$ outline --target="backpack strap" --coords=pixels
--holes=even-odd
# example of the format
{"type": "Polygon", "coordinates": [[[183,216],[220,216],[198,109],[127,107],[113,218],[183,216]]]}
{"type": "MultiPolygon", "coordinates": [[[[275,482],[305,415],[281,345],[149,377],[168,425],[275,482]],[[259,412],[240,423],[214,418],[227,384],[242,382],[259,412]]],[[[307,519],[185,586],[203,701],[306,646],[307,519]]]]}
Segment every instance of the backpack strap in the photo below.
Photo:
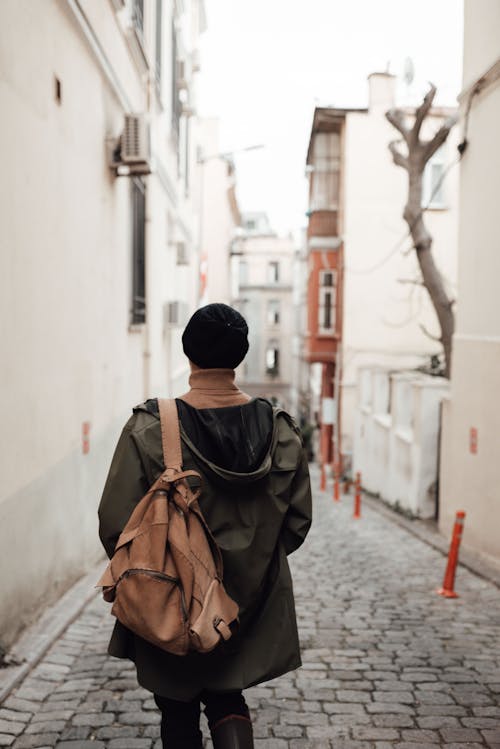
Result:
{"type": "Polygon", "coordinates": [[[182,454],[178,414],[175,399],[158,399],[158,403],[160,418],[164,464],[166,469],[172,469],[179,473],[182,469],[182,454]]]}

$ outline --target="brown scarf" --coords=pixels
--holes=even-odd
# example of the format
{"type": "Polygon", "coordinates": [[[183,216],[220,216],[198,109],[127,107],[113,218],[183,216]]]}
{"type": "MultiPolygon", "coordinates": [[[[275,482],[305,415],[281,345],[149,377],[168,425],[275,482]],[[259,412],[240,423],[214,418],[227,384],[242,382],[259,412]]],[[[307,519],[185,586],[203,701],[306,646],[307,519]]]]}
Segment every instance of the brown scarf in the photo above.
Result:
{"type": "Polygon", "coordinates": [[[179,398],[195,408],[215,408],[241,405],[251,400],[250,396],[239,389],[235,382],[235,371],[231,369],[219,368],[215,369],[197,369],[192,372],[189,379],[190,390],[179,398]]]}

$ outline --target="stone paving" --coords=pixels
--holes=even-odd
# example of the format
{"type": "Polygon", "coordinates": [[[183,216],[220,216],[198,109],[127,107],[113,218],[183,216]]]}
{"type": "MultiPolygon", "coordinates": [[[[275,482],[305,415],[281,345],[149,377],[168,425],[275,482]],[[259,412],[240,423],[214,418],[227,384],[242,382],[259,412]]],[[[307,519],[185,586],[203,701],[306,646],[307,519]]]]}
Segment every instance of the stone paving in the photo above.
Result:
{"type": "MultiPolygon", "coordinates": [[[[361,520],[352,519],[352,497],[333,504],[330,494],[316,492],[314,526],[304,546],[292,558],[304,664],[299,671],[246,691],[253,713],[257,749],[419,749],[441,747],[452,749],[500,748],[500,590],[460,567],[456,581],[461,598],[446,601],[434,593],[441,582],[445,563],[444,556],[374,510],[364,506],[361,520]]],[[[0,708],[0,745],[20,749],[160,749],[159,717],[150,694],[138,687],[129,663],[106,657],[105,650],[112,622],[106,605],[96,597],[0,708]]]]}

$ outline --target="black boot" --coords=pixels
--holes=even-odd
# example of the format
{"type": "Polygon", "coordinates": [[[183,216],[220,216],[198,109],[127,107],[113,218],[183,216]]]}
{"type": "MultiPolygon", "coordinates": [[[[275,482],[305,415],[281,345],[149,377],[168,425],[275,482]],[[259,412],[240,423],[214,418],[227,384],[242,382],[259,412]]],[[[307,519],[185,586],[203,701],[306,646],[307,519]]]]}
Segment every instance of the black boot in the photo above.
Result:
{"type": "Polygon", "coordinates": [[[250,719],[236,715],[229,715],[221,720],[212,728],[211,732],[214,749],[254,749],[253,734],[252,725],[250,719]]]}

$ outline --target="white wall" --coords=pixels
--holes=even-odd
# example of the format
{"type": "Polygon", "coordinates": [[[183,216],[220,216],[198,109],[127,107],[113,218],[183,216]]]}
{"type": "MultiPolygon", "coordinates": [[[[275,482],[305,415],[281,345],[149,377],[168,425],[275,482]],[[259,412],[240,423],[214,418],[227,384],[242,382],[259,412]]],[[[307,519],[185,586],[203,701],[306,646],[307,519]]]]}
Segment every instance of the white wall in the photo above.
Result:
{"type": "MultiPolygon", "coordinates": [[[[116,439],[133,406],[148,396],[169,392],[168,373],[175,373],[175,385],[186,389],[187,364],[178,347],[168,350],[163,332],[163,305],[177,293],[189,298],[193,284],[176,269],[168,243],[166,220],[168,210],[189,235],[190,203],[180,194],[178,174],[168,172],[168,153],[156,154],[164,175],[147,176],[147,324],[130,328],[132,261],[130,179],[114,177],[107,163],[106,138],[121,133],[125,108],[141,113],[148,108],[147,78],[138,63],[112,4],[90,0],[80,3],[116,77],[112,87],[67,3],[61,2],[32,3],[27,0],[7,0],[2,4],[0,106],[2,113],[2,177],[0,187],[3,269],[0,285],[2,359],[0,393],[5,437],[0,457],[1,492],[0,497],[0,642],[7,645],[28,621],[103,554],[97,536],[97,506],[116,439]],[[90,422],[90,453],[82,453],[82,422],[90,422]],[[55,101],[55,75],[62,84],[62,103],[55,101]]],[[[157,102],[153,106],[153,145],[160,142],[155,112],[161,109],[157,102]]],[[[146,40],[154,20],[148,16],[146,26],[146,40]]],[[[164,49],[165,65],[170,54],[164,49]]]]}
{"type": "Polygon", "coordinates": [[[202,218],[201,223],[201,256],[206,258],[207,286],[204,303],[222,302],[229,305],[231,296],[230,289],[230,251],[237,224],[236,218],[231,209],[229,192],[233,186],[234,178],[228,173],[228,161],[220,156],[219,135],[219,120],[215,118],[207,118],[200,121],[199,128],[199,137],[201,148],[201,161],[199,165],[201,190],[199,201],[202,218]]]}
{"type": "MultiPolygon", "coordinates": [[[[390,254],[397,243],[408,231],[402,215],[407,193],[407,173],[393,163],[387,145],[399,135],[385,118],[385,112],[394,105],[393,90],[395,78],[384,74],[370,76],[370,109],[366,112],[347,113],[344,163],[345,247],[342,417],[343,447],[349,452],[352,443],[356,397],[355,392],[358,367],[369,365],[399,368],[413,367],[428,361],[430,354],[441,352],[441,346],[425,335],[420,327],[421,323],[434,335],[440,329],[424,288],[408,282],[419,277],[418,265],[408,237],[390,254]]],[[[457,213],[458,170],[454,168],[448,175],[444,184],[446,209],[426,211],[425,220],[434,239],[433,250],[436,261],[446,280],[451,296],[455,296],[456,275],[457,213]]],[[[456,127],[448,138],[445,157],[446,163],[454,161],[459,134],[456,127]]],[[[422,134],[426,137],[438,127],[442,117],[434,117],[422,134]]]]}
{"type": "Polygon", "coordinates": [[[410,372],[391,372],[382,368],[362,367],[358,372],[358,401],[357,405],[353,471],[360,471],[364,488],[414,516],[424,518],[434,518],[436,511],[438,468],[438,438],[440,426],[440,403],[448,391],[448,380],[410,372]]]}
{"type": "MultiPolygon", "coordinates": [[[[457,509],[466,511],[464,538],[465,544],[500,561],[500,486],[498,472],[500,461],[500,400],[497,394],[500,368],[500,304],[498,292],[498,280],[500,276],[500,251],[498,225],[498,205],[500,193],[500,150],[498,146],[498,124],[500,117],[500,84],[498,79],[472,99],[468,133],[469,144],[461,164],[459,248],[459,297],[456,333],[454,337],[450,399],[445,405],[443,419],[440,529],[448,535],[457,509]],[[477,429],[477,452],[471,451],[471,429],[477,429]]],[[[494,64],[500,69],[500,5],[496,2],[488,0],[465,1],[465,26],[464,95],[460,98],[463,109],[467,108],[469,87],[494,64]]]]}
{"type": "Polygon", "coordinates": [[[467,89],[475,80],[481,77],[498,58],[499,47],[498,40],[498,33],[500,26],[500,6],[497,0],[465,0],[464,7],[464,55],[463,78],[463,88],[467,89]]]}

